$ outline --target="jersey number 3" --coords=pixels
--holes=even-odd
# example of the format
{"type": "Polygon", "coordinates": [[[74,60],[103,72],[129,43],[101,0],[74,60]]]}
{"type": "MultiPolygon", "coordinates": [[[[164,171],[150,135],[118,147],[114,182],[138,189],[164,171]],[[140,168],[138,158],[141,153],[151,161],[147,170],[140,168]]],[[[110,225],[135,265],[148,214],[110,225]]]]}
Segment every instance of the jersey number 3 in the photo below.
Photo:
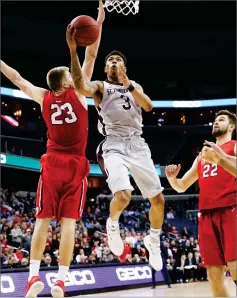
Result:
{"type": "Polygon", "coordinates": [[[204,164],[203,174],[203,178],[205,178],[211,176],[217,176],[217,165],[215,164],[206,164],[205,166],[204,164]]]}
{"type": "Polygon", "coordinates": [[[57,104],[52,104],[51,106],[51,110],[57,109],[56,110],[51,116],[51,120],[52,124],[60,124],[58,125],[65,123],[65,122],[69,124],[76,122],[77,118],[76,114],[73,111],[72,105],[70,103],[66,103],[61,106],[60,106],[57,104]],[[62,115],[63,111],[63,110],[67,109],[67,113],[68,117],[65,117],[64,120],[58,119],[56,118],[62,115]]]}
{"type": "Polygon", "coordinates": [[[129,97],[122,95],[120,97],[125,100],[125,104],[121,107],[123,107],[123,109],[127,110],[131,109],[131,105],[129,99],[129,97]]]}

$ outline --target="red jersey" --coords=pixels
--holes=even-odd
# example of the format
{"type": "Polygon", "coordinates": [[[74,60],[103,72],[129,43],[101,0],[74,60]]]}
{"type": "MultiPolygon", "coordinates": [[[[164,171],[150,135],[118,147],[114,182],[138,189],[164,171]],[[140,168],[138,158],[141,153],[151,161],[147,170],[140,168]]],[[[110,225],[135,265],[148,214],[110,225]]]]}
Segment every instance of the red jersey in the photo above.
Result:
{"type": "Polygon", "coordinates": [[[78,155],[85,155],[86,148],[88,135],[88,112],[85,108],[80,102],[73,88],[70,88],[58,95],[50,91],[46,93],[43,102],[42,111],[42,115],[47,126],[48,130],[47,152],[53,152],[58,151],[67,152],[78,155]]]}
{"type": "MultiPolygon", "coordinates": [[[[199,200],[199,211],[206,210],[231,206],[236,205],[236,178],[221,167],[215,164],[210,164],[202,159],[198,161],[198,180],[200,189],[199,200]]],[[[236,141],[232,140],[220,146],[226,154],[234,156],[234,148],[236,144],[236,141]]]]}

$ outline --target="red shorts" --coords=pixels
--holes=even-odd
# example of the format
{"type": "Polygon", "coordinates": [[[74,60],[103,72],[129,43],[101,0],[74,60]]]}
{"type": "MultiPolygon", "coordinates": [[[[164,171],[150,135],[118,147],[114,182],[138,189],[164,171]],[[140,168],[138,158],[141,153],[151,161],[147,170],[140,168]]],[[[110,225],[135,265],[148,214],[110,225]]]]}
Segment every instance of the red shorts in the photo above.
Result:
{"type": "Polygon", "coordinates": [[[216,210],[210,211],[201,212],[199,219],[199,242],[201,255],[204,259],[205,265],[225,265],[229,261],[236,260],[236,206],[231,207],[227,207],[216,210]]]}
{"type": "Polygon", "coordinates": [[[38,186],[36,201],[36,218],[53,218],[58,221],[62,217],[74,219],[80,219],[82,215],[83,209],[85,204],[87,187],[87,176],[89,172],[89,163],[86,157],[73,155],[62,153],[48,153],[43,155],[40,162],[41,166],[41,173],[38,186]]]}

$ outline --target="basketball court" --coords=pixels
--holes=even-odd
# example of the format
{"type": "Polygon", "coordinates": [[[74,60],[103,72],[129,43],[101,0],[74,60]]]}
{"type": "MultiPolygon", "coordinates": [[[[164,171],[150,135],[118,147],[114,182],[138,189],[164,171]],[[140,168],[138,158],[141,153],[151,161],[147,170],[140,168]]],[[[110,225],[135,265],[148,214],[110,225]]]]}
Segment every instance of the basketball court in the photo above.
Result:
{"type": "MultiPolygon", "coordinates": [[[[104,296],[113,297],[211,297],[212,295],[209,284],[208,282],[192,282],[187,284],[176,284],[172,285],[172,288],[168,288],[166,285],[158,286],[154,289],[151,289],[151,287],[132,289],[127,290],[110,292],[87,295],[84,296],[91,297],[106,297],[104,296]]],[[[229,290],[231,297],[236,297],[236,287],[234,283],[231,278],[226,278],[226,285],[229,290]]]]}

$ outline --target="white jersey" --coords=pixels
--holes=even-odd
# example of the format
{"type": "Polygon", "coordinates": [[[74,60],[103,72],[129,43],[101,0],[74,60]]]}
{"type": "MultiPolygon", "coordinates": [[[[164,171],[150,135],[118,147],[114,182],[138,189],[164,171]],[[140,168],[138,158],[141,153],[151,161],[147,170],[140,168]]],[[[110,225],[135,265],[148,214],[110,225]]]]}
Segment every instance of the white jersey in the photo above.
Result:
{"type": "MultiPolygon", "coordinates": [[[[111,84],[107,82],[104,82],[104,92],[102,100],[97,109],[99,115],[98,128],[99,131],[102,135],[107,136],[123,137],[140,136],[142,133],[142,114],[141,107],[137,105],[134,98],[130,92],[124,87],[120,85],[111,84]]],[[[136,82],[132,81],[131,81],[135,87],[136,82]]]]}

